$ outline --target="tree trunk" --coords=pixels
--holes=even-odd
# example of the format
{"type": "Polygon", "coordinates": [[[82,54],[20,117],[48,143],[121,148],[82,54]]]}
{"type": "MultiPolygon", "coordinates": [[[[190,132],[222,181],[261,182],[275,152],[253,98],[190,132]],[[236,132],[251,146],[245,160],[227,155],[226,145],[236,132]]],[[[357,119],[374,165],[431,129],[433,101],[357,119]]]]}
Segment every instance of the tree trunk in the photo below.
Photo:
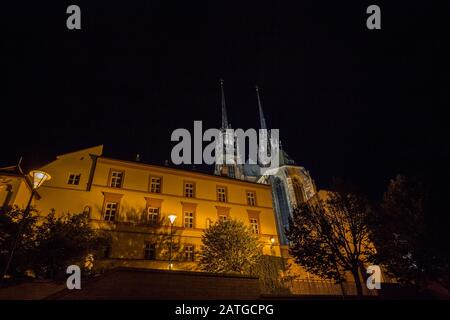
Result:
{"type": "Polygon", "coordinates": [[[355,267],[351,272],[355,281],[356,290],[357,292],[357,296],[361,298],[363,295],[363,291],[362,286],[361,279],[359,275],[359,272],[358,267],[355,267]]]}

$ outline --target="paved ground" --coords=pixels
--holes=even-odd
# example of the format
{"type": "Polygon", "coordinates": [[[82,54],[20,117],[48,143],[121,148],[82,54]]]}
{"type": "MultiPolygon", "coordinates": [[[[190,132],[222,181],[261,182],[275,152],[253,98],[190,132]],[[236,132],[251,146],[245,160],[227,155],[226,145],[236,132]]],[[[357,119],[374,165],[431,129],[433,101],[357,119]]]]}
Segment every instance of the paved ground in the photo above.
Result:
{"type": "Polygon", "coordinates": [[[65,283],[57,283],[49,281],[40,281],[39,280],[35,281],[27,282],[4,288],[0,288],[0,300],[38,300],[43,299],[58,292],[59,292],[65,288],[65,283]]]}

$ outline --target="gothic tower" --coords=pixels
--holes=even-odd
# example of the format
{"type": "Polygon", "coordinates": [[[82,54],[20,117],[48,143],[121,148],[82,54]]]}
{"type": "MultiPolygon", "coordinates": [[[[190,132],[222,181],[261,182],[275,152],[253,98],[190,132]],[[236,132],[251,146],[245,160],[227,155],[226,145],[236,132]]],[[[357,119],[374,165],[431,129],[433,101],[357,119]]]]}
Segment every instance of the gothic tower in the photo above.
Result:
{"type": "MultiPolygon", "coordinates": [[[[272,193],[273,205],[277,219],[277,224],[280,237],[281,245],[287,245],[288,241],[284,231],[288,226],[289,217],[292,216],[293,208],[301,203],[309,200],[315,193],[315,189],[314,182],[305,168],[297,165],[283,149],[280,142],[279,159],[279,168],[270,175],[263,175],[258,177],[257,182],[272,185],[272,193]]],[[[260,90],[256,86],[256,91],[260,124],[261,129],[267,129],[266,120],[263,111],[260,94],[260,90]]],[[[271,147],[270,139],[269,138],[267,147],[270,153],[271,147]]]]}
{"type": "Polygon", "coordinates": [[[215,174],[232,178],[243,180],[245,179],[243,167],[242,162],[238,160],[238,155],[234,133],[228,121],[225,98],[223,80],[220,80],[221,97],[222,121],[221,128],[223,143],[223,156],[220,161],[216,162],[215,167],[215,174]]]}

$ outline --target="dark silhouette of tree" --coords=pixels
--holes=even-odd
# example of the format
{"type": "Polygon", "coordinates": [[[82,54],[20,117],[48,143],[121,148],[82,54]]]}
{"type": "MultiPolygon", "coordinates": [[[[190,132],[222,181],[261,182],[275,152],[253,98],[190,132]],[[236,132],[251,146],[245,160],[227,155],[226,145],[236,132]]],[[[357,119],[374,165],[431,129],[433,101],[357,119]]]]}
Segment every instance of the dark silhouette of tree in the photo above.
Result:
{"type": "Polygon", "coordinates": [[[349,271],[352,275],[355,282],[357,293],[360,297],[363,293],[360,274],[359,270],[369,258],[373,252],[373,248],[370,244],[369,238],[370,234],[368,226],[368,221],[371,211],[368,201],[352,187],[337,180],[334,184],[334,191],[321,194],[295,208],[287,232],[287,237],[291,241],[290,252],[298,264],[302,266],[309,272],[322,278],[333,279],[338,283],[345,282],[345,272],[349,271]]]}
{"type": "Polygon", "coordinates": [[[250,230],[242,222],[231,219],[218,221],[205,231],[202,237],[202,244],[199,261],[199,268],[208,272],[226,273],[250,274],[252,268],[259,260],[262,254],[262,246],[256,235],[252,234],[250,230]]]}
{"type": "Polygon", "coordinates": [[[8,274],[15,276],[24,274],[27,270],[31,268],[31,263],[29,254],[35,244],[35,240],[36,234],[35,230],[37,218],[36,210],[31,207],[29,214],[25,215],[23,210],[17,207],[4,207],[0,209],[0,276],[2,275],[11,252],[15,240],[19,232],[21,223],[23,224],[21,229],[12,261],[8,269],[8,274]]]}
{"type": "MultiPolygon", "coordinates": [[[[75,214],[67,214],[60,217],[56,217],[55,213],[51,211],[36,228],[35,246],[30,253],[30,257],[33,265],[33,269],[36,275],[47,278],[53,278],[65,275],[66,268],[71,264],[75,264],[84,269],[87,256],[95,259],[97,255],[105,250],[110,244],[110,238],[98,230],[92,229],[89,223],[89,216],[87,213],[75,214]]],[[[87,264],[85,268],[90,268],[87,264]]]]}
{"type": "Polygon", "coordinates": [[[82,270],[88,272],[92,261],[101,252],[110,245],[110,238],[98,230],[91,229],[88,213],[76,214],[67,214],[56,218],[54,211],[46,216],[38,218],[35,210],[31,209],[28,215],[24,216],[24,210],[15,207],[0,209],[0,263],[3,271],[18,233],[20,223],[23,224],[13,258],[9,267],[8,274],[14,276],[22,276],[29,270],[39,277],[52,278],[65,275],[66,268],[72,264],[78,264],[82,270]]]}
{"type": "Polygon", "coordinates": [[[374,256],[377,263],[384,265],[388,273],[402,283],[414,284],[420,288],[424,288],[430,280],[436,280],[448,274],[449,266],[446,254],[440,251],[436,241],[440,241],[435,234],[435,230],[428,219],[430,207],[429,197],[424,184],[417,180],[398,175],[395,179],[391,180],[383,197],[381,205],[375,216],[373,224],[373,240],[377,248],[377,252],[374,256]]]}

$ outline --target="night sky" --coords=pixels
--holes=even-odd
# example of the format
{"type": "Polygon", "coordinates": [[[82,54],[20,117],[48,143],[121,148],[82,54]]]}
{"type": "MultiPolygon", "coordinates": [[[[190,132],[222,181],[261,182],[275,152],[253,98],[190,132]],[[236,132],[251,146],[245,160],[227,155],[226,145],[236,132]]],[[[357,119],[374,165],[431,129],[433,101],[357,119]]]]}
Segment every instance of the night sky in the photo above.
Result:
{"type": "Polygon", "coordinates": [[[0,74],[4,81],[0,97],[2,137],[0,141],[0,165],[14,164],[20,156],[24,156],[24,165],[30,168],[52,160],[56,155],[103,143],[106,155],[132,160],[138,152],[144,162],[159,164],[170,158],[171,132],[177,128],[193,129],[193,120],[203,120],[204,128],[221,127],[219,79],[224,78],[229,121],[234,128],[258,128],[259,121],[254,86],[260,85],[264,111],[270,128],[279,128],[283,147],[297,163],[309,170],[319,188],[326,188],[332,177],[344,177],[361,186],[373,198],[379,197],[394,174],[422,175],[443,182],[449,179],[448,118],[444,112],[449,105],[449,70],[445,45],[449,38],[443,31],[449,26],[443,12],[450,12],[450,6],[438,10],[430,1],[353,1],[315,1],[278,1],[124,1],[120,2],[38,1],[1,5],[0,74]],[[66,25],[66,7],[71,4],[80,5],[82,14],[82,30],[67,30],[66,25]],[[366,29],[366,7],[375,3],[381,7],[382,30],[366,29]]]}

